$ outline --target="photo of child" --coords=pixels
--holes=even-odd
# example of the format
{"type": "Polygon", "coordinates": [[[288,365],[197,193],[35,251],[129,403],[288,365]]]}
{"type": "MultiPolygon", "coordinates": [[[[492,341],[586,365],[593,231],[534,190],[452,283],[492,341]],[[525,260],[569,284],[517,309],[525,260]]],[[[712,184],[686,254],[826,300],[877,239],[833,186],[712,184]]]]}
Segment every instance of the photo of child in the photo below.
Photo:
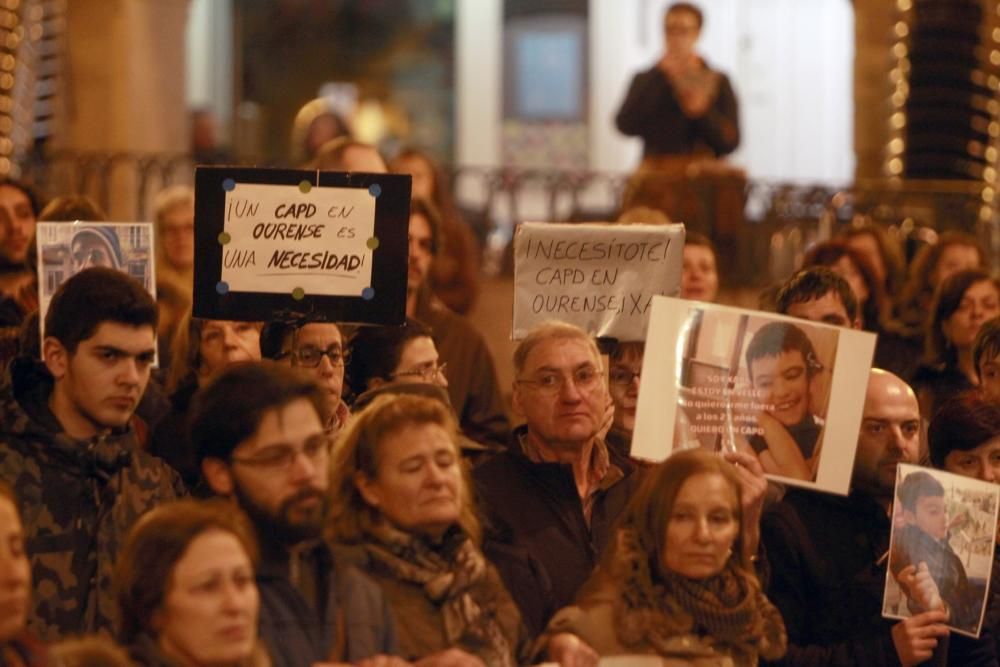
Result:
{"type": "Polygon", "coordinates": [[[653,298],[637,396],[631,455],[653,461],[663,460],[674,450],[698,448],[714,452],[740,452],[758,459],[767,477],[783,484],[843,495],[849,492],[865,397],[859,389],[867,385],[876,337],[871,333],[749,309],[658,296],[653,298]]]}
{"type": "Polygon", "coordinates": [[[997,487],[977,480],[901,464],[898,469],[885,599],[883,615],[896,618],[903,618],[931,610],[945,610],[949,617],[948,624],[958,633],[978,636],[989,583],[995,536],[998,492],[997,487]]]}
{"type": "Polygon", "coordinates": [[[830,370],[835,362],[838,332],[833,328],[746,314],[741,315],[725,312],[698,312],[685,331],[684,347],[686,351],[679,395],[682,418],[676,422],[675,446],[699,446],[711,449],[738,449],[757,457],[766,473],[788,479],[811,481],[815,479],[821,456],[823,431],[829,399],[830,370]]]}

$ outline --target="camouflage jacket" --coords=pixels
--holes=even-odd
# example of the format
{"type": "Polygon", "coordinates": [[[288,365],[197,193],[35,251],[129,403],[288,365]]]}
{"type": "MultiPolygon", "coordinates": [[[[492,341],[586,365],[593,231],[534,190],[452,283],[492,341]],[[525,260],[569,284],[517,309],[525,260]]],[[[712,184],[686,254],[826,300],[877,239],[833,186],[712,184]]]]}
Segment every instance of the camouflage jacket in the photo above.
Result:
{"type": "Polygon", "coordinates": [[[64,433],[47,405],[53,382],[44,370],[23,360],[16,360],[11,369],[11,382],[0,390],[0,477],[13,485],[21,508],[34,585],[33,607],[28,622],[36,635],[48,642],[70,635],[111,629],[115,618],[112,578],[116,557],[131,526],[148,509],[184,494],[179,478],[166,464],[140,450],[131,426],[81,442],[64,433]]]}

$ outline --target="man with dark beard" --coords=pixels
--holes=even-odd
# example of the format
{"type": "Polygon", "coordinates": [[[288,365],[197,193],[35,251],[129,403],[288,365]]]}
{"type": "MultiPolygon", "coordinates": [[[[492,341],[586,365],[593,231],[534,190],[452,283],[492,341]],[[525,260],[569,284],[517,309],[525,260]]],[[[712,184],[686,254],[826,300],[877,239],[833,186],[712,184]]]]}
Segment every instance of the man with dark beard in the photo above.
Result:
{"type": "Polygon", "coordinates": [[[260,593],[260,635],[268,647],[275,667],[298,667],[324,661],[354,662],[379,655],[381,664],[394,664],[395,642],[393,620],[377,585],[356,569],[337,563],[320,535],[324,521],[330,441],[324,430],[326,402],[322,390],[306,377],[282,366],[260,363],[232,365],[196,396],[191,419],[191,434],[205,481],[215,494],[234,498],[255,524],[262,552],[256,577],[260,593]]]}

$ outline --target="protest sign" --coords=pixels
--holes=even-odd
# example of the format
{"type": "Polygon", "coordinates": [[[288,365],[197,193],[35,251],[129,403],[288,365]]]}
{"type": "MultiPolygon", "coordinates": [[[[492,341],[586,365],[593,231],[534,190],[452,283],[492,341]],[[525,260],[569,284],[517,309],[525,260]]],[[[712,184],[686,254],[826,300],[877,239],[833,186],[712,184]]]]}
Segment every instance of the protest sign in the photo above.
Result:
{"type": "Polygon", "coordinates": [[[44,321],[51,298],[59,286],[71,276],[86,268],[100,266],[116,269],[137,280],[155,299],[155,259],[153,225],[148,223],[39,222],[36,227],[37,253],[39,272],[39,323],[41,335],[44,339],[44,321]]]}
{"type": "Polygon", "coordinates": [[[875,341],[873,334],[767,313],[664,297],[654,297],[643,363],[632,451],[634,456],[661,461],[676,449],[700,447],[715,451],[742,451],[757,456],[769,477],[789,484],[847,495],[862,414],[867,382],[875,341]]]}
{"type": "Polygon", "coordinates": [[[958,634],[979,637],[987,601],[995,548],[1000,487],[993,483],[936,470],[905,464],[898,464],[893,510],[892,530],[883,604],[883,617],[903,619],[931,610],[946,610],[949,616],[947,625],[958,634]]]}
{"type": "Polygon", "coordinates": [[[615,338],[621,341],[644,341],[651,299],[655,295],[677,295],[679,291],[684,237],[684,225],[523,223],[518,228],[515,238],[515,299],[512,338],[521,339],[535,326],[547,320],[556,319],[577,325],[593,336],[615,338]]]}
{"type": "Polygon", "coordinates": [[[401,175],[212,167],[198,167],[196,174],[196,252],[194,314],[199,317],[234,320],[266,320],[282,313],[297,313],[335,321],[400,325],[404,321],[407,271],[410,177],[401,175]]]}

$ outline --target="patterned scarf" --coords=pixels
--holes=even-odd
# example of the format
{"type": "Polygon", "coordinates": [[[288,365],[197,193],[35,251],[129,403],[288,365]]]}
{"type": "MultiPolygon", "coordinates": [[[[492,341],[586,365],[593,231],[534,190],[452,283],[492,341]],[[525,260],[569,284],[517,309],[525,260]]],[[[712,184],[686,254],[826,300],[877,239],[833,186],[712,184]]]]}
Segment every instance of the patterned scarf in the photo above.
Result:
{"type": "Polygon", "coordinates": [[[395,576],[402,580],[420,585],[429,600],[440,606],[447,641],[453,646],[476,646],[476,653],[491,667],[515,667],[513,649],[505,636],[497,618],[495,605],[490,602],[492,597],[482,588],[487,570],[487,563],[482,553],[460,529],[454,528],[447,533],[441,545],[434,547],[421,538],[395,528],[383,521],[365,529],[369,539],[364,545],[368,555],[384,566],[395,576]]]}
{"type": "Polygon", "coordinates": [[[633,529],[625,528],[619,531],[613,570],[610,575],[621,582],[623,593],[616,605],[615,623],[617,634],[625,645],[635,645],[645,641],[662,653],[669,653],[668,644],[670,639],[681,634],[707,635],[722,648],[731,652],[736,665],[757,665],[760,657],[772,660],[781,657],[786,650],[787,636],[780,614],[763,593],[755,577],[749,577],[737,570],[731,559],[721,574],[702,580],[692,580],[673,573],[667,573],[654,582],[650,572],[649,561],[633,529]]]}

